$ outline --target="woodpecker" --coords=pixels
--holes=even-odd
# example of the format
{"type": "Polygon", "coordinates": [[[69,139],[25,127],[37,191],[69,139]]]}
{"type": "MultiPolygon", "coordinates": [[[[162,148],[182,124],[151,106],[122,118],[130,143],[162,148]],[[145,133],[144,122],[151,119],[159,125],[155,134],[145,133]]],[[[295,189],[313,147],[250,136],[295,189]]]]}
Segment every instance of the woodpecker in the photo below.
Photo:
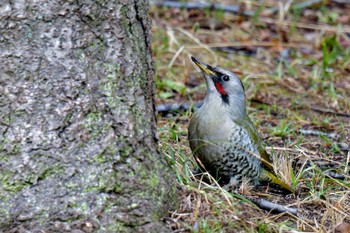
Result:
{"type": "Polygon", "coordinates": [[[294,193],[294,189],[289,185],[285,183],[276,176],[271,162],[269,156],[261,144],[261,139],[256,128],[246,113],[245,90],[243,85],[239,78],[233,73],[225,69],[218,67],[213,67],[204,63],[191,56],[192,61],[199,67],[205,78],[207,86],[206,94],[203,105],[194,113],[190,121],[188,129],[188,138],[192,152],[197,162],[202,169],[207,171],[223,185],[225,184],[231,187],[236,187],[241,184],[243,180],[249,181],[252,185],[257,186],[263,180],[278,186],[287,191],[294,193]]]}

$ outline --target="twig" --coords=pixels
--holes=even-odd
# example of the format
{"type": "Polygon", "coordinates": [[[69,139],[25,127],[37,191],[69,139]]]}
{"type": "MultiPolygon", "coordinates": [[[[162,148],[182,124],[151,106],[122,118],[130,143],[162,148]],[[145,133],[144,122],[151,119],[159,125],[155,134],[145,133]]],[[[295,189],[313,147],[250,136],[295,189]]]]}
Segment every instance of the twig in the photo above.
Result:
{"type": "Polygon", "coordinates": [[[222,47],[215,47],[215,50],[224,52],[229,53],[238,53],[243,54],[247,56],[252,56],[256,54],[257,53],[257,49],[255,48],[244,48],[240,46],[235,47],[233,46],[224,46],[222,47]]]}
{"type": "Polygon", "coordinates": [[[240,7],[236,5],[226,5],[218,3],[211,3],[191,2],[182,2],[168,1],[164,1],[150,0],[150,4],[160,7],[178,8],[190,10],[193,9],[204,9],[221,10],[232,13],[239,14],[246,16],[253,16],[255,12],[251,11],[241,11],[240,7]]]}
{"type": "Polygon", "coordinates": [[[335,179],[343,180],[347,177],[344,175],[339,173],[333,172],[329,171],[331,172],[325,172],[325,175],[335,179]]]}
{"type": "MultiPolygon", "coordinates": [[[[300,160],[296,160],[298,161],[294,164],[297,166],[301,166],[303,165],[307,168],[312,167],[310,166],[315,165],[322,170],[331,168],[335,168],[340,164],[337,164],[333,162],[318,160],[312,160],[311,158],[306,161],[300,160]]],[[[317,159],[319,159],[318,157],[317,159]]]]}
{"type": "Polygon", "coordinates": [[[255,204],[260,208],[266,210],[279,213],[283,213],[286,212],[297,216],[298,214],[298,210],[295,208],[288,207],[275,203],[271,202],[261,198],[247,198],[255,204]]]}
{"type": "Polygon", "coordinates": [[[168,66],[169,69],[172,67],[177,58],[183,50],[184,48],[184,46],[181,46],[177,51],[170,62],[168,66]]]}
{"type": "Polygon", "coordinates": [[[298,132],[304,135],[319,136],[325,136],[329,138],[336,139],[340,136],[335,133],[331,133],[323,132],[315,130],[311,130],[299,129],[298,132]]]}
{"type": "Polygon", "coordinates": [[[268,201],[264,199],[260,198],[247,197],[247,196],[235,193],[231,193],[232,196],[241,200],[251,202],[256,205],[260,208],[264,210],[270,211],[273,213],[288,213],[292,214],[296,216],[298,215],[298,209],[290,207],[288,207],[275,203],[268,201]]]}
{"type": "Polygon", "coordinates": [[[161,104],[156,106],[156,111],[160,114],[165,115],[169,113],[169,112],[182,111],[186,111],[193,107],[196,109],[200,108],[202,106],[203,102],[196,102],[198,103],[194,103],[193,105],[188,103],[174,104],[161,104]]]}
{"type": "Polygon", "coordinates": [[[329,114],[334,115],[345,117],[350,117],[350,114],[346,113],[342,113],[336,112],[332,110],[328,109],[323,109],[311,106],[310,108],[315,111],[317,112],[329,114]]]}

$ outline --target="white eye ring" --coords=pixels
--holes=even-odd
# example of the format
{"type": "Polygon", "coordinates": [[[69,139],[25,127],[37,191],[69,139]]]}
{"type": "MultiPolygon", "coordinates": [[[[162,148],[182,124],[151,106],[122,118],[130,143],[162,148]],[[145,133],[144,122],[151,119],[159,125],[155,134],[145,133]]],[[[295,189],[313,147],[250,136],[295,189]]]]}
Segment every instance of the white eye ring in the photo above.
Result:
{"type": "Polygon", "coordinates": [[[230,79],[228,75],[223,75],[222,78],[224,81],[229,81],[229,79],[230,79]]]}

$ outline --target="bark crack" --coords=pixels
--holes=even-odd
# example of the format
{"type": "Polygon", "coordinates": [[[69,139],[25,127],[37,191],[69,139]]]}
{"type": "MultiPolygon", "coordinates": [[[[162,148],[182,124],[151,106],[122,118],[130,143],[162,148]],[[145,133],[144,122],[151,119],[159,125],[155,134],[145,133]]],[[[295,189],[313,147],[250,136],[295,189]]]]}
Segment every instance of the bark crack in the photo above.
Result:
{"type": "Polygon", "coordinates": [[[138,3],[140,1],[134,1],[134,3],[136,14],[136,18],[139,23],[140,23],[145,40],[146,47],[147,49],[151,48],[151,46],[149,40],[149,36],[147,32],[148,31],[147,27],[144,22],[144,20],[141,15],[142,15],[139,8],[138,3]]]}

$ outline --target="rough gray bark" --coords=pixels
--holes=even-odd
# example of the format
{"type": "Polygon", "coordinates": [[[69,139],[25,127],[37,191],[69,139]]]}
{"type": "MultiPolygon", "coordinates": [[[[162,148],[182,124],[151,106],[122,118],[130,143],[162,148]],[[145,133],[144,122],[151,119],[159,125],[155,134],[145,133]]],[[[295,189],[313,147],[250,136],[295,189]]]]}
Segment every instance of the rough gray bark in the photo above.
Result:
{"type": "Polygon", "coordinates": [[[159,220],[166,214],[174,199],[173,179],[162,157],[157,151],[153,99],[154,89],[153,78],[154,74],[150,49],[150,21],[147,14],[148,1],[130,0],[111,1],[107,0],[43,0],[39,1],[1,0],[0,5],[0,227],[1,232],[158,232],[166,230],[159,220]]]}

